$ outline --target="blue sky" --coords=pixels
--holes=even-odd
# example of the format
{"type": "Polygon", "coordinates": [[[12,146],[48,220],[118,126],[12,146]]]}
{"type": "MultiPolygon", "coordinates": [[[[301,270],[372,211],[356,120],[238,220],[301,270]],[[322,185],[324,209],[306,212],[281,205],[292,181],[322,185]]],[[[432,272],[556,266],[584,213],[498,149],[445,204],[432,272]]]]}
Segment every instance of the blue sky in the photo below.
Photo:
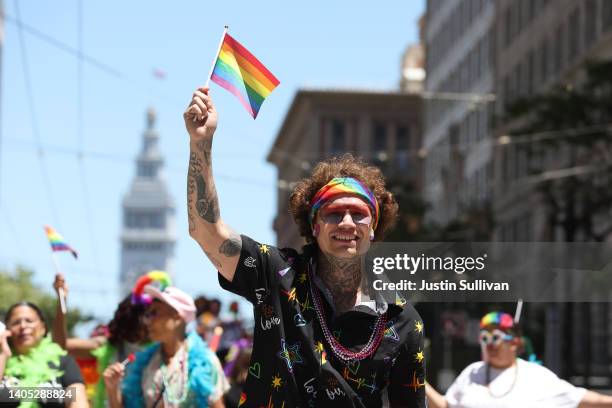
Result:
{"type": "Polygon", "coordinates": [[[187,233],[185,194],[188,141],[181,115],[194,89],[205,82],[224,26],[282,81],[263,105],[255,122],[233,96],[213,83],[212,90],[220,117],[213,149],[213,162],[223,218],[239,231],[264,242],[276,242],[271,226],[276,207],[275,194],[276,170],[264,160],[297,90],[306,87],[337,87],[395,89],[399,81],[400,58],[406,46],[418,40],[417,20],[424,10],[425,0],[386,1],[375,3],[340,1],[280,2],[215,2],[193,1],[174,2],[126,1],[82,2],[81,39],[83,53],[113,69],[114,74],[82,61],[82,98],[79,104],[77,57],[24,31],[21,39],[15,20],[19,14],[23,23],[73,48],[78,49],[79,1],[28,2],[5,0],[6,19],[2,63],[2,151],[0,161],[0,268],[14,268],[18,263],[34,270],[36,282],[50,288],[54,272],[42,226],[51,223],[81,253],[78,262],[65,253],[58,256],[71,287],[70,303],[105,319],[111,315],[116,303],[119,262],[120,205],[135,170],[133,159],[140,148],[146,109],[152,105],[158,112],[157,128],[161,135],[161,148],[166,159],[166,178],[177,207],[177,235],[175,282],[194,295],[203,294],[228,300],[234,297],[219,289],[214,269],[187,233]],[[167,72],[166,80],[156,80],[151,73],[155,68],[167,72]],[[80,167],[77,151],[85,152],[80,167]],[[43,148],[42,162],[38,153],[39,143],[43,148]],[[83,124],[79,127],[79,107],[83,124]]]}

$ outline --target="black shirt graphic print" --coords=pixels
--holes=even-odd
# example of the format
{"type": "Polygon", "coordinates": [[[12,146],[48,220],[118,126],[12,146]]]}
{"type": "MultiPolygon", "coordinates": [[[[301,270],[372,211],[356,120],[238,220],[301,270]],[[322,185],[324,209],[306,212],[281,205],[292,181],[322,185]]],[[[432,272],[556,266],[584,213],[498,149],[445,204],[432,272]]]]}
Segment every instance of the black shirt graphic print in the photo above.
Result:
{"type": "MultiPolygon", "coordinates": [[[[219,274],[219,282],[223,288],[246,298],[253,304],[255,320],[253,350],[247,378],[240,400],[240,407],[268,407],[272,408],[307,407],[383,407],[383,393],[387,390],[391,407],[425,407],[425,365],[423,351],[423,324],[416,310],[408,303],[401,306],[390,303],[387,308],[387,323],[383,339],[373,355],[363,360],[345,363],[335,357],[324,337],[314,308],[307,265],[316,253],[316,245],[305,246],[303,255],[292,249],[281,249],[256,242],[243,234],[240,258],[232,283],[219,274]]],[[[378,317],[377,312],[366,306],[360,305],[345,313],[335,316],[331,305],[323,299],[326,321],[335,338],[345,347],[353,351],[361,350],[368,341],[378,317]]]]}

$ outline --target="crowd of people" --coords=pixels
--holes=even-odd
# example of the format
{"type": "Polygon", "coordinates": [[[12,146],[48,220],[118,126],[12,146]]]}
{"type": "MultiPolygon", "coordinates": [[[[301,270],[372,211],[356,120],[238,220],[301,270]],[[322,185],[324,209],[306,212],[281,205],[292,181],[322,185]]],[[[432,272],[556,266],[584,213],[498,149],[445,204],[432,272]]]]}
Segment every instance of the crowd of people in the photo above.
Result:
{"type": "Polygon", "coordinates": [[[25,301],[11,306],[4,317],[6,329],[0,333],[0,406],[81,407],[201,407],[238,407],[242,385],[247,375],[252,341],[238,316],[237,304],[230,304],[231,320],[220,321],[221,304],[217,299],[208,300],[201,296],[194,301],[188,294],[172,286],[162,288],[151,286],[144,288],[151,299],[151,303],[134,302],[133,295],[129,295],[119,303],[111,321],[95,328],[88,339],[68,337],[65,315],[60,306],[59,296],[68,297],[69,287],[60,274],[53,283],[58,297],[57,310],[51,331],[41,309],[36,305],[25,301]],[[24,388],[57,392],[32,403],[25,394],[13,395],[12,391],[24,388]],[[219,328],[225,335],[215,340],[219,328]],[[208,342],[217,343],[213,351],[208,342]],[[187,329],[196,322],[194,329],[187,329]]]}
{"type": "Polygon", "coordinates": [[[372,242],[382,241],[397,221],[398,206],[379,169],[349,155],[320,162],[309,176],[296,185],[290,198],[289,209],[306,244],[303,249],[277,248],[233,231],[222,219],[212,171],[212,144],[218,118],[208,88],[197,88],[183,116],[191,144],[187,191],[189,233],[217,269],[220,286],[248,300],[254,306],[252,332],[239,321],[237,302],[230,305],[231,320],[222,321],[220,300],[196,298],[173,286],[167,276],[156,270],[137,282],[131,295],[120,301],[110,323],[98,327],[89,339],[69,338],[61,298],[68,296],[68,286],[60,274],[53,283],[59,300],[51,332],[40,308],[26,301],[9,307],[5,317],[6,330],[0,330],[0,398],[11,406],[70,407],[288,407],[457,407],[566,407],[595,408],[612,407],[612,397],[572,386],[542,366],[519,358],[522,340],[519,324],[509,314],[493,311],[482,318],[479,340],[483,359],[467,367],[443,396],[425,381],[425,323],[409,301],[390,303],[370,287],[363,269],[372,242]],[[16,388],[56,391],[35,399],[26,394],[10,395],[16,388]]]}

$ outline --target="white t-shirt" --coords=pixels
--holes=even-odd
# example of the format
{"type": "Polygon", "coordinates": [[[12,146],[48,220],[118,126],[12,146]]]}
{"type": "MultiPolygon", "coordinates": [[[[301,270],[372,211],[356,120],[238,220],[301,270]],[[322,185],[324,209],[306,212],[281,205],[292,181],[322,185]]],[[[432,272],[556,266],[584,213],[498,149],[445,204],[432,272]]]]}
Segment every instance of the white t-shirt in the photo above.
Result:
{"type": "Polygon", "coordinates": [[[465,368],[448,390],[445,396],[450,408],[512,408],[516,407],[527,408],[576,408],[586,393],[586,389],[573,386],[568,382],[558,378],[553,372],[543,366],[517,358],[517,364],[512,367],[505,369],[490,368],[490,386],[486,387],[486,365],[482,361],[474,363],[465,368]]]}

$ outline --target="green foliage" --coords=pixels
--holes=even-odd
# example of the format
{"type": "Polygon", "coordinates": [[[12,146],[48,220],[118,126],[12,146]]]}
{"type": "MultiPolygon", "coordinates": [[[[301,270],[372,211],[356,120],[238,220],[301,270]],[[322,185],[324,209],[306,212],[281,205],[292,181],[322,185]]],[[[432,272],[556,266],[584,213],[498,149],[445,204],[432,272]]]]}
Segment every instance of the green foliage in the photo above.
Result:
{"type": "MultiPolygon", "coordinates": [[[[56,311],[56,297],[50,283],[49,290],[44,290],[36,286],[32,282],[33,272],[18,266],[14,272],[0,271],[0,314],[4,321],[4,316],[8,308],[15,303],[22,301],[28,301],[33,303],[40,307],[45,315],[50,330],[56,311]]],[[[70,334],[76,324],[89,321],[93,318],[84,314],[77,308],[69,308],[67,315],[67,324],[70,334]]]]}

